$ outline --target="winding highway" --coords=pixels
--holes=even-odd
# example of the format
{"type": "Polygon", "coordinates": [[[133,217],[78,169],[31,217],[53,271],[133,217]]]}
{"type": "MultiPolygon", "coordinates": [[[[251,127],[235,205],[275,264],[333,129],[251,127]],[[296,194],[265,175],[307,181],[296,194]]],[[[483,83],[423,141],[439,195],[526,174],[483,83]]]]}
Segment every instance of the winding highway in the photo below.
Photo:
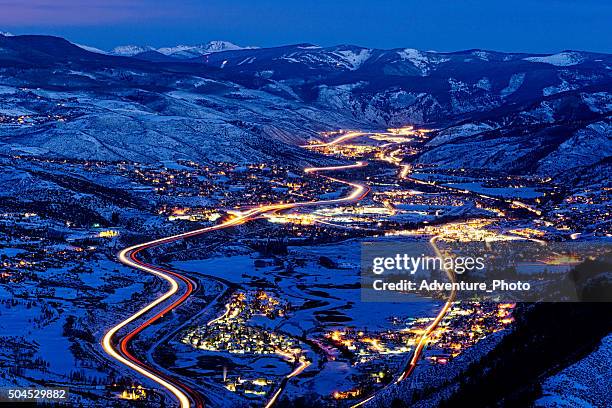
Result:
{"type": "Polygon", "coordinates": [[[137,254],[143,250],[209,232],[242,224],[250,219],[256,214],[257,210],[250,210],[243,214],[217,225],[144,243],[124,249],[118,255],[119,261],[126,265],[154,275],[168,282],[169,288],[164,294],[109,330],[102,339],[102,346],[106,353],[129,368],[154,381],[166,389],[176,397],[181,408],[190,407],[192,402],[194,406],[200,407],[204,406],[200,396],[190,388],[170,378],[136,358],[129,350],[129,344],[136,335],[157,321],[184,302],[194,292],[195,284],[191,280],[175,272],[156,266],[145,263],[137,258],[137,254]],[[185,286],[185,290],[179,297],[122,338],[119,342],[114,342],[115,335],[124,328],[178,293],[181,287],[179,282],[185,286]]]}
{"type": "MultiPolygon", "coordinates": [[[[344,180],[318,173],[350,170],[367,166],[367,162],[360,161],[350,165],[305,168],[304,173],[315,173],[331,181],[346,185],[353,188],[349,195],[336,199],[288,203],[276,203],[254,207],[239,213],[216,225],[147,242],[124,249],[118,255],[119,261],[128,266],[153,275],[167,282],[169,287],[165,293],[109,330],[102,340],[102,346],[106,353],[119,362],[139,374],[157,383],[175,397],[181,408],[195,407],[200,408],[204,406],[204,400],[195,390],[135,357],[130,348],[131,341],[141,332],[178,307],[190,297],[197,288],[197,284],[189,278],[178,273],[155,265],[148,264],[139,259],[137,255],[144,250],[219,230],[233,227],[246,223],[267,213],[300,207],[330,205],[355,202],[364,198],[371,191],[368,186],[359,182],[344,180]],[[118,337],[119,332],[143,318],[155,309],[154,314],[122,337],[118,337]]],[[[420,338],[406,366],[396,377],[395,383],[402,381],[409,377],[419,361],[431,335],[450,309],[455,298],[455,293],[453,292],[420,338]]],[[[308,361],[299,361],[293,370],[283,378],[264,408],[271,408],[278,399],[289,379],[299,375],[308,365],[308,361]]],[[[349,140],[371,134],[362,132],[348,132],[326,143],[309,145],[304,147],[326,147],[336,145],[349,140]]],[[[409,176],[410,166],[396,163],[400,168],[399,178],[413,180],[409,176]]],[[[441,255],[436,243],[437,237],[433,237],[429,242],[437,256],[441,255]]],[[[351,406],[357,408],[375,397],[372,395],[351,406]]],[[[226,305],[226,311],[220,316],[208,322],[208,326],[223,318],[229,311],[226,305]]],[[[454,282],[454,276],[447,271],[450,279],[454,282]]]]}
{"type": "MultiPolygon", "coordinates": [[[[351,193],[347,196],[335,199],[290,203],[276,203],[253,208],[243,212],[216,225],[147,242],[124,249],[118,255],[119,261],[128,266],[153,275],[167,282],[170,289],[153,301],[107,331],[101,342],[104,351],[111,357],[137,373],[157,383],[175,397],[181,408],[195,407],[200,408],[204,406],[203,398],[193,389],[177,380],[170,377],[134,356],[130,349],[131,341],[141,332],[178,307],[190,297],[196,288],[196,283],[179,273],[146,263],[136,256],[144,250],[211,232],[244,224],[268,212],[289,209],[299,207],[338,204],[362,200],[369,192],[369,187],[361,183],[342,180],[321,174],[324,178],[353,187],[351,193]],[[171,299],[177,297],[121,338],[117,338],[119,332],[171,299]]],[[[358,162],[353,165],[305,168],[305,173],[313,173],[353,169],[366,166],[367,162],[358,162]]],[[[286,382],[291,378],[298,375],[306,368],[307,364],[302,361],[292,372],[287,375],[266,406],[272,406],[281,393],[286,382]]]]}

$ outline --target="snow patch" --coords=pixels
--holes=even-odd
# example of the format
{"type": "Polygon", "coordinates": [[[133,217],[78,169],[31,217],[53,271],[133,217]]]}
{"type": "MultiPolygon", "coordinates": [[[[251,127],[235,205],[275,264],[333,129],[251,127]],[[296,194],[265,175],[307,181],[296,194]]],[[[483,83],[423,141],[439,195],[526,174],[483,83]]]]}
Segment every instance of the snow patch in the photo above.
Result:
{"type": "Polygon", "coordinates": [[[576,65],[581,63],[585,60],[580,53],[574,52],[563,52],[546,56],[536,57],[528,57],[523,59],[530,62],[545,63],[557,66],[569,66],[576,65]]]}
{"type": "Polygon", "coordinates": [[[114,48],[110,53],[114,55],[121,56],[133,56],[144,52],[156,50],[152,47],[148,46],[124,45],[122,46],[118,46],[114,48]]]}
{"type": "Polygon", "coordinates": [[[569,83],[568,81],[562,78],[561,80],[561,84],[554,86],[550,86],[543,89],[543,94],[544,96],[548,96],[559,93],[573,90],[578,89],[578,85],[569,83]]]}
{"type": "Polygon", "coordinates": [[[415,49],[407,48],[397,52],[401,59],[408,61],[421,71],[421,76],[428,76],[432,68],[441,63],[449,61],[451,59],[438,56],[439,55],[430,56],[426,53],[415,49]]]}
{"type": "Polygon", "coordinates": [[[358,52],[347,50],[336,51],[335,54],[341,57],[345,61],[348,66],[349,70],[355,70],[359,68],[362,64],[370,58],[372,50],[368,49],[363,49],[358,52]]]}
{"type": "Polygon", "coordinates": [[[436,136],[427,143],[427,147],[434,147],[461,137],[469,136],[492,130],[493,126],[483,123],[468,123],[452,127],[439,132],[437,136],[436,136]]]}
{"type": "Polygon", "coordinates": [[[492,90],[491,89],[491,84],[490,80],[486,77],[484,77],[478,81],[475,86],[478,88],[488,91],[492,90]]]}
{"type": "Polygon", "coordinates": [[[421,71],[422,75],[424,76],[428,73],[429,69],[428,65],[429,63],[429,59],[427,55],[418,50],[408,48],[397,52],[403,60],[407,60],[413,64],[417,68],[421,71]]]}
{"type": "Polygon", "coordinates": [[[587,105],[591,111],[599,113],[607,113],[612,111],[612,93],[606,92],[590,93],[582,93],[581,96],[583,100],[587,105]]]}
{"type": "Polygon", "coordinates": [[[500,95],[503,99],[517,91],[524,82],[525,74],[524,72],[521,73],[513,74],[510,79],[508,86],[501,90],[500,95]]]}
{"type": "Polygon", "coordinates": [[[480,59],[485,61],[489,61],[489,53],[488,53],[484,51],[475,51],[471,53],[480,59]]]}

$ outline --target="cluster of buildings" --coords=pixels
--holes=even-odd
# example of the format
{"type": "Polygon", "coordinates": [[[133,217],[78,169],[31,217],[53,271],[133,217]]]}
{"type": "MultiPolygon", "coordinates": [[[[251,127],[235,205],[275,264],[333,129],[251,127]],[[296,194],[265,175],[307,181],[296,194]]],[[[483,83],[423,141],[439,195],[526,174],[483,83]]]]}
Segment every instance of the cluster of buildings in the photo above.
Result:
{"type": "MultiPolygon", "coordinates": [[[[2,269],[0,276],[0,283],[13,283],[22,282],[25,278],[47,270],[51,268],[58,268],[68,264],[75,264],[84,262],[91,258],[95,247],[75,245],[65,240],[61,244],[59,240],[65,236],[65,232],[60,230],[61,226],[57,226],[58,233],[49,235],[50,221],[40,217],[33,213],[0,213],[0,240],[4,239],[7,244],[5,249],[0,250],[0,265],[2,269]]],[[[96,232],[87,232],[87,236],[110,238],[116,236],[116,231],[101,230],[96,232]]]]}
{"type": "Polygon", "coordinates": [[[63,122],[69,119],[70,117],[65,115],[59,114],[55,114],[41,115],[37,114],[27,115],[8,115],[0,114],[0,125],[9,126],[16,126],[39,125],[51,122],[63,122]]]}
{"type": "MultiPolygon", "coordinates": [[[[503,329],[514,321],[512,314],[515,304],[509,303],[494,303],[462,302],[451,308],[443,323],[430,336],[429,349],[426,355],[426,359],[436,364],[445,364],[487,336],[503,329]]],[[[424,327],[412,329],[417,335],[424,327]]]]}
{"type": "Polygon", "coordinates": [[[571,234],[579,231],[599,237],[608,237],[612,236],[612,228],[610,227],[611,207],[610,202],[612,187],[604,187],[600,189],[586,189],[580,192],[565,198],[562,202],[554,204],[550,209],[550,220],[556,229],[571,234]]]}
{"type": "MultiPolygon", "coordinates": [[[[337,352],[329,351],[333,359],[345,359],[359,371],[354,377],[356,385],[352,388],[335,391],[330,397],[336,400],[355,399],[368,395],[378,388],[392,381],[397,372],[401,371],[421,338],[426,332],[433,319],[424,317],[410,320],[405,327],[376,333],[350,328],[339,329],[326,333],[325,339],[337,352]]],[[[516,305],[508,303],[494,303],[456,302],[444,319],[428,337],[428,344],[425,354],[425,360],[432,364],[445,364],[487,336],[503,329],[513,322],[512,311],[516,305]]],[[[397,323],[405,325],[406,321],[397,323]]]]}
{"type": "Polygon", "coordinates": [[[133,401],[138,400],[145,400],[147,397],[147,390],[140,385],[133,385],[123,390],[119,395],[121,399],[133,401]]]}
{"type": "Polygon", "coordinates": [[[126,172],[125,176],[131,179],[140,187],[145,186],[159,195],[177,197],[206,197],[207,201],[216,206],[231,208],[247,205],[265,204],[275,202],[305,201],[322,193],[334,191],[331,185],[315,178],[305,178],[291,171],[287,168],[272,164],[261,164],[239,165],[221,162],[205,166],[194,162],[180,161],[175,165],[167,166],[123,165],[121,169],[126,172]]]}
{"type": "Polygon", "coordinates": [[[435,207],[442,206],[458,207],[465,204],[465,200],[457,196],[453,195],[439,193],[418,191],[419,190],[405,189],[399,189],[395,190],[376,192],[374,196],[374,200],[386,200],[391,202],[391,204],[398,205],[427,206],[431,206],[435,207]]]}
{"type": "MultiPolygon", "coordinates": [[[[299,341],[293,337],[253,324],[252,319],[257,316],[272,320],[284,317],[288,311],[289,305],[280,301],[264,290],[243,292],[239,291],[232,295],[222,315],[210,321],[205,325],[189,329],[183,338],[183,342],[201,350],[234,354],[261,355],[275,355],[292,365],[299,364],[306,367],[309,363],[303,354],[299,341]]],[[[259,377],[250,379],[243,375],[233,375],[224,370],[223,381],[225,387],[230,391],[253,397],[267,395],[276,385],[275,379],[259,377]]]]}
{"type": "Polygon", "coordinates": [[[226,377],[223,382],[227,390],[247,396],[255,396],[255,397],[268,395],[275,383],[273,380],[260,377],[253,379],[249,379],[238,376],[236,377],[226,377]]]}
{"type": "Polygon", "coordinates": [[[207,325],[195,327],[187,332],[182,341],[196,348],[209,351],[218,351],[236,354],[271,354],[292,355],[296,358],[301,353],[299,342],[291,337],[253,325],[247,324],[253,316],[263,316],[269,319],[282,318],[287,312],[290,305],[281,302],[263,290],[252,292],[244,292],[240,291],[234,294],[229,302],[223,315],[211,321],[207,325]]]}

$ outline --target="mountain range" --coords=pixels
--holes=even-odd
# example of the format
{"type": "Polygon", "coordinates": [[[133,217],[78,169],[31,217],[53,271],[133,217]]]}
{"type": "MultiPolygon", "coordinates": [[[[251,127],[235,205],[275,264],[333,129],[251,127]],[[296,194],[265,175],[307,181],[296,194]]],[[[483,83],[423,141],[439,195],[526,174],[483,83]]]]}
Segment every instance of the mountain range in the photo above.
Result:
{"type": "Polygon", "coordinates": [[[227,41],[211,41],[207,43],[196,45],[178,45],[170,47],[165,47],[155,48],[151,46],[147,46],[127,45],[115,47],[111,51],[107,52],[98,50],[97,52],[106,53],[110,55],[125,56],[136,56],[153,52],[161,54],[170,57],[180,59],[188,59],[211,54],[217,52],[233,50],[251,49],[255,47],[242,47],[227,41]]]}
{"type": "Polygon", "coordinates": [[[0,86],[3,96],[0,114],[27,112],[31,115],[46,115],[50,110],[60,112],[70,118],[60,123],[46,123],[16,130],[0,128],[0,149],[40,149],[50,154],[150,161],[173,158],[259,160],[285,154],[287,160],[308,160],[298,146],[321,131],[347,127],[375,129],[410,124],[437,129],[425,152],[415,159],[420,162],[452,167],[472,167],[515,172],[532,172],[555,176],[571,170],[595,171],[593,166],[609,171],[612,98],[612,55],[570,50],[547,55],[473,50],[444,53],[405,48],[385,50],[346,45],[327,47],[305,44],[266,48],[244,48],[222,41],[202,45],[158,48],[118,47],[111,52],[98,51],[51,36],[0,36],[0,86]]]}

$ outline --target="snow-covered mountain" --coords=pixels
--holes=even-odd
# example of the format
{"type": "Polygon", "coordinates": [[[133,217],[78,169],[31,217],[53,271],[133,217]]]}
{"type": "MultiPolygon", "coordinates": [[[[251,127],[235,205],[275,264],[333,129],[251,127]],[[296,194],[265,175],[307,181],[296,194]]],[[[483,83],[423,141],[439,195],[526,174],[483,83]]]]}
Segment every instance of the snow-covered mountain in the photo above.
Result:
{"type": "Polygon", "coordinates": [[[170,47],[165,47],[157,48],[150,46],[124,45],[116,47],[108,54],[120,56],[134,56],[146,52],[155,51],[164,55],[176,58],[184,59],[188,59],[223,51],[232,51],[246,49],[252,49],[255,47],[242,47],[227,41],[220,41],[216,40],[204,44],[194,45],[178,45],[170,47]]]}
{"type": "Polygon", "coordinates": [[[14,150],[51,156],[147,162],[185,158],[201,161],[221,161],[246,162],[285,159],[305,163],[309,153],[298,146],[321,130],[338,127],[359,128],[360,123],[332,110],[313,108],[291,95],[291,90],[277,83],[247,77],[227,78],[224,72],[201,64],[177,62],[160,66],[153,62],[90,52],[58,37],[40,36],[0,37],[0,119],[0,155],[14,150]],[[30,126],[11,126],[22,114],[31,118],[30,126]]]}
{"type": "Polygon", "coordinates": [[[302,97],[321,106],[332,106],[358,119],[385,125],[440,123],[445,120],[452,122],[470,115],[590,86],[600,86],[610,82],[612,59],[610,55],[585,52],[569,51],[547,55],[497,52],[482,50],[469,50],[449,53],[427,52],[408,48],[387,50],[365,48],[356,46],[315,47],[309,44],[300,44],[291,46],[222,52],[202,57],[198,60],[209,66],[222,69],[230,75],[246,75],[264,78],[286,84],[302,97]]]}
{"type": "MultiPolygon", "coordinates": [[[[0,41],[0,85],[12,88],[48,89],[79,99],[87,92],[92,107],[91,120],[99,123],[100,101],[95,100],[97,89],[104,89],[105,103],[135,112],[146,112],[150,121],[133,120],[151,131],[151,138],[141,137],[128,146],[121,145],[121,126],[104,125],[100,134],[111,139],[101,141],[97,153],[76,142],[83,137],[77,126],[69,143],[66,131],[53,133],[54,127],[17,140],[12,129],[10,138],[20,143],[43,144],[51,151],[69,153],[65,146],[75,147],[74,154],[90,154],[118,158],[119,151],[129,149],[129,157],[154,160],[175,154],[187,155],[194,151],[178,143],[174,154],[155,143],[157,132],[180,135],[180,140],[198,139],[198,144],[212,146],[218,132],[239,135],[241,148],[247,140],[257,141],[248,154],[242,149],[225,149],[218,145],[206,150],[206,154],[230,154],[247,158],[280,143],[300,144],[320,130],[342,127],[381,128],[409,123],[439,129],[423,154],[414,158],[420,162],[452,167],[475,167],[496,170],[557,175],[566,170],[578,171],[586,166],[594,173],[609,162],[610,120],[612,109],[612,55],[573,51],[543,55],[475,50],[441,53],[407,48],[384,50],[347,45],[324,47],[308,44],[299,44],[280,47],[240,49],[232,44],[215,42],[199,46],[183,46],[154,49],[150,47],[125,47],[115,50],[113,55],[89,52],[61,38],[44,36],[1,36],[0,41]],[[156,128],[167,115],[177,127],[178,119],[206,123],[208,142],[186,125],[180,129],[156,128]],[[117,54],[124,56],[134,54],[137,58],[117,58],[117,54]],[[20,75],[13,75],[14,66],[20,69],[20,75]],[[193,58],[193,54],[208,53],[193,58]]],[[[31,94],[19,94],[10,109],[36,111],[31,94]]],[[[117,122],[126,115],[117,111],[117,122]]],[[[60,102],[49,99],[49,107],[60,102]]],[[[62,128],[70,128],[73,124],[63,123],[62,128]]],[[[35,101],[47,100],[37,94],[35,101]]],[[[39,113],[46,113],[46,104],[39,113]]]]}
{"type": "Polygon", "coordinates": [[[251,49],[254,47],[242,47],[227,41],[220,41],[211,41],[205,44],[199,45],[179,45],[172,47],[166,47],[158,48],[157,51],[165,55],[180,58],[192,58],[217,52],[233,50],[251,49]]]}

